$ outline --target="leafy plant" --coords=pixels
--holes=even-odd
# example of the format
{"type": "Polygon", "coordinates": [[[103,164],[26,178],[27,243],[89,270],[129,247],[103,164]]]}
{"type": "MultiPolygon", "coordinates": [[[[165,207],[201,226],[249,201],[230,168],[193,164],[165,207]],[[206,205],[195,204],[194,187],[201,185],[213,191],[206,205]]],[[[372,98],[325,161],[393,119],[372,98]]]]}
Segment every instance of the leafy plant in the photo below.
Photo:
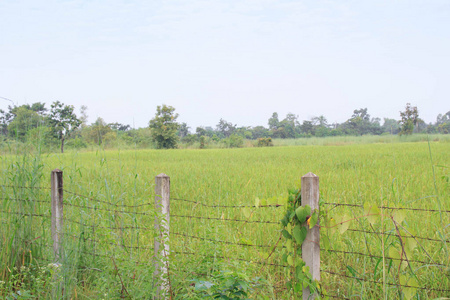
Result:
{"type": "Polygon", "coordinates": [[[265,281],[258,277],[250,279],[246,274],[238,272],[226,270],[219,270],[206,280],[202,278],[196,278],[192,279],[192,290],[187,294],[182,296],[182,299],[202,298],[215,299],[249,299],[251,293],[265,285],[265,281]]]}
{"type": "Polygon", "coordinates": [[[319,215],[319,210],[311,210],[311,206],[301,206],[301,192],[298,190],[289,190],[286,213],[281,221],[282,227],[282,234],[286,241],[285,241],[282,258],[283,262],[288,264],[287,273],[288,280],[287,283],[287,288],[296,295],[301,295],[304,287],[309,287],[311,294],[317,293],[319,295],[322,293],[319,282],[313,279],[308,267],[301,258],[301,246],[306,238],[308,228],[313,228],[317,223],[319,215]]]}

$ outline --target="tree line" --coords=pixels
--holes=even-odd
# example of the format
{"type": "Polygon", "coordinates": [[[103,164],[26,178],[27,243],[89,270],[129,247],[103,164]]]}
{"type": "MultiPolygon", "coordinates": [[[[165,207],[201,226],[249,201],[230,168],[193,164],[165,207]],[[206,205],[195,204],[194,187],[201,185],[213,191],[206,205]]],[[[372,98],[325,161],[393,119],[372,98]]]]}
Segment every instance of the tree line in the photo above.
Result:
{"type": "Polygon", "coordinates": [[[17,106],[9,106],[6,111],[0,109],[0,136],[3,142],[12,141],[22,142],[40,140],[45,145],[53,148],[58,147],[62,153],[66,145],[72,148],[83,148],[93,145],[113,146],[118,143],[126,145],[132,144],[137,145],[141,148],[177,148],[180,143],[188,145],[198,144],[198,148],[205,148],[208,143],[221,143],[226,147],[241,147],[245,140],[258,140],[258,145],[271,145],[271,139],[286,139],[353,135],[407,135],[415,133],[435,133],[448,134],[450,130],[450,111],[444,114],[439,114],[434,123],[426,123],[420,118],[418,109],[410,104],[406,104],[404,111],[399,112],[399,120],[387,118],[382,119],[371,117],[367,108],[355,109],[349,119],[342,123],[329,123],[325,116],[321,115],[307,120],[300,121],[297,115],[289,112],[282,120],[276,111],[268,120],[267,126],[238,126],[221,118],[215,127],[200,126],[191,131],[187,123],[179,123],[177,114],[174,107],[166,105],[157,106],[155,115],[149,122],[148,127],[135,129],[126,124],[116,123],[106,123],[101,117],[91,124],[87,124],[87,107],[82,105],[78,117],[73,106],[56,101],[51,104],[49,110],[44,103],[39,102],[17,106]]]}

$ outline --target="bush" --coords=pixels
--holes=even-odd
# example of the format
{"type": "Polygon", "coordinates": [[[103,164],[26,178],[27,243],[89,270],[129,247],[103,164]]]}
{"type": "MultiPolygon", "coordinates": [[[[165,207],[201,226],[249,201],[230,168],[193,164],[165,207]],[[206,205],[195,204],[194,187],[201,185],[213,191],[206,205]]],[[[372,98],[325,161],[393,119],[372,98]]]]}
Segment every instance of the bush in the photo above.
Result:
{"type": "Polygon", "coordinates": [[[222,141],[227,148],[238,148],[243,147],[243,137],[233,134],[230,137],[223,140],[222,141]]]}
{"type": "Polygon", "coordinates": [[[269,137],[267,138],[258,138],[257,143],[257,147],[264,147],[273,146],[273,143],[271,138],[269,137]]]}

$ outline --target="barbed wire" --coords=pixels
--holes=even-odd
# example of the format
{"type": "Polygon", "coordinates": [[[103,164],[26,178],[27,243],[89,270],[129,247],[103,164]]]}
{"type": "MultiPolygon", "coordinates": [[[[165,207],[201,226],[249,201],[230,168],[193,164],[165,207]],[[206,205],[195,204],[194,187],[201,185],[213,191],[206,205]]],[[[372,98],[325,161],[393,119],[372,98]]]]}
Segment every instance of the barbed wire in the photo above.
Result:
{"type": "MultiPolygon", "coordinates": [[[[338,250],[330,249],[322,249],[329,252],[357,255],[364,256],[374,258],[383,258],[383,256],[380,256],[369,254],[359,252],[347,251],[338,250]]],[[[416,260],[411,260],[406,258],[394,258],[385,256],[384,258],[387,259],[403,261],[411,263],[418,263],[426,265],[431,265],[435,266],[446,267],[446,265],[442,264],[435,263],[431,264],[427,262],[416,260]]]]}
{"type": "Polygon", "coordinates": [[[242,246],[251,247],[255,247],[268,248],[272,246],[268,245],[257,245],[241,243],[237,243],[233,242],[225,241],[218,240],[206,238],[197,236],[193,236],[181,233],[171,231],[170,234],[192,238],[196,239],[205,240],[211,241],[217,243],[222,243],[226,244],[242,246]]]}
{"type": "Polygon", "coordinates": [[[47,218],[51,218],[51,216],[49,215],[40,214],[28,213],[24,213],[12,212],[8,211],[0,210],[0,213],[11,214],[13,214],[23,216],[31,216],[47,218]]]}
{"type": "Polygon", "coordinates": [[[259,205],[260,206],[252,205],[212,205],[197,201],[184,199],[178,198],[170,198],[170,200],[181,201],[198,204],[199,205],[207,207],[216,208],[266,208],[275,207],[275,208],[279,207],[284,206],[283,204],[279,204],[259,205]]]}
{"type": "Polygon", "coordinates": [[[337,273],[332,271],[320,269],[321,272],[328,273],[332,275],[334,275],[347,278],[354,279],[361,281],[374,283],[377,284],[387,284],[387,285],[400,287],[413,288],[423,290],[441,292],[450,292],[450,289],[442,289],[423,287],[417,287],[415,286],[398,284],[386,282],[382,282],[374,280],[361,278],[355,276],[351,276],[344,274],[337,273]]]}
{"type": "Polygon", "coordinates": [[[270,263],[259,261],[253,261],[245,259],[239,258],[233,258],[220,255],[210,255],[199,253],[188,252],[184,251],[185,252],[179,251],[173,251],[173,253],[184,255],[200,255],[206,257],[215,258],[219,258],[229,260],[234,260],[246,262],[254,264],[267,265],[269,265],[279,267],[289,267],[286,265],[282,265],[278,264],[270,263]]]}
{"type": "MultiPolygon", "coordinates": [[[[369,231],[365,230],[353,229],[347,229],[347,231],[358,232],[360,232],[370,234],[384,235],[398,237],[398,234],[394,234],[386,232],[369,231]]],[[[450,243],[450,240],[445,240],[435,239],[431,238],[423,237],[413,235],[405,236],[407,235],[403,236],[400,237],[404,238],[409,238],[426,240],[438,242],[441,242],[450,243]]]]}
{"type": "MultiPolygon", "coordinates": [[[[415,208],[395,207],[383,206],[377,207],[381,209],[400,210],[418,211],[433,212],[441,212],[450,213],[450,210],[441,210],[431,209],[415,208]]],[[[364,206],[356,204],[340,203],[335,203],[323,202],[323,204],[328,205],[340,206],[353,207],[357,207],[361,208],[364,206]]]]}
{"type": "Polygon", "coordinates": [[[126,211],[122,211],[111,209],[99,207],[93,207],[74,204],[68,202],[64,202],[63,206],[69,206],[86,209],[97,210],[107,211],[117,213],[130,214],[141,215],[145,215],[154,216],[154,214],[152,214],[144,212],[138,212],[126,211]]]}
{"type": "Polygon", "coordinates": [[[90,196],[84,195],[77,193],[64,189],[63,190],[64,192],[70,194],[83,198],[85,198],[91,201],[93,201],[109,205],[111,206],[120,207],[135,208],[145,206],[154,205],[154,203],[152,202],[147,202],[142,204],[134,205],[117,204],[111,203],[107,201],[94,198],[90,196]]]}
{"type": "MultiPolygon", "coordinates": [[[[111,259],[112,256],[115,260],[123,262],[131,262],[127,259],[119,258],[120,257],[115,257],[111,255],[101,254],[102,253],[88,252],[90,251],[76,249],[76,251],[80,252],[81,253],[93,256],[102,257],[110,259],[111,259]]],[[[138,265],[149,265],[151,262],[152,261],[144,263],[140,261],[130,261],[138,265]]],[[[38,244],[45,247],[50,248],[53,250],[53,245],[43,242],[43,243],[38,244]]]]}
{"type": "Polygon", "coordinates": [[[10,188],[14,188],[29,189],[40,189],[51,190],[51,188],[49,187],[41,187],[25,186],[8,185],[0,185],[0,187],[10,188]]]}
{"type": "Polygon", "coordinates": [[[209,217],[196,216],[188,215],[170,215],[170,217],[192,218],[199,219],[213,220],[230,221],[238,222],[253,223],[273,224],[280,224],[280,222],[266,221],[254,221],[238,219],[219,218],[209,217]]]}
{"type": "Polygon", "coordinates": [[[44,203],[51,204],[51,202],[47,200],[43,200],[29,199],[12,198],[10,197],[0,197],[0,200],[7,200],[23,202],[31,202],[44,203]]]}
{"type": "Polygon", "coordinates": [[[129,225],[123,226],[119,226],[121,227],[115,226],[108,226],[96,225],[92,225],[84,223],[71,219],[67,218],[63,218],[63,221],[67,221],[69,222],[78,224],[86,227],[93,228],[93,229],[98,228],[114,230],[132,229],[141,230],[153,230],[153,228],[151,229],[145,227],[133,226],[127,226],[129,225]]]}
{"type": "Polygon", "coordinates": [[[135,249],[140,250],[138,249],[150,250],[154,250],[154,248],[153,247],[137,246],[129,246],[112,242],[104,241],[87,237],[82,236],[73,234],[67,234],[70,236],[78,239],[82,239],[87,240],[94,243],[99,244],[105,243],[114,246],[119,247],[117,248],[135,249]]]}

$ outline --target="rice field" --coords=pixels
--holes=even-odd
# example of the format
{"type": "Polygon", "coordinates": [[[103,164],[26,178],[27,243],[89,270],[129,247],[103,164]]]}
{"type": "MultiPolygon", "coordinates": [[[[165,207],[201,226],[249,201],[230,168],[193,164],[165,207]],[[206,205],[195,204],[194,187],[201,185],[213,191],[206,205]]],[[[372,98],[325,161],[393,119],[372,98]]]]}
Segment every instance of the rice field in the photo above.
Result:
{"type": "Polygon", "coordinates": [[[291,146],[266,148],[155,150],[117,150],[59,154],[5,155],[1,157],[2,210],[1,223],[0,281],[7,282],[14,278],[25,283],[18,286],[4,284],[0,288],[2,298],[27,289],[40,298],[94,299],[133,298],[148,298],[154,291],[153,275],[154,205],[155,175],[166,173],[171,179],[169,280],[174,299],[200,299],[199,285],[211,283],[218,285],[222,274],[252,284],[249,299],[297,299],[286,287],[289,268],[266,264],[285,265],[279,222],[285,213],[283,206],[246,208],[220,206],[253,206],[257,203],[285,205],[289,189],[300,187],[300,177],[311,171],[320,177],[320,197],[323,202],[424,209],[433,211],[403,211],[401,226],[417,236],[426,238],[411,243],[411,264],[407,264],[384,258],[394,255],[400,246],[391,217],[392,211],[382,210],[383,219],[372,223],[363,217],[363,208],[321,204],[322,224],[332,217],[339,222],[355,218],[347,225],[321,229],[322,248],[336,251],[321,251],[322,272],[321,283],[327,294],[345,298],[374,299],[430,299],[447,296],[446,292],[450,287],[449,250],[450,212],[450,144],[446,140],[429,142],[291,146]],[[51,247],[49,190],[51,170],[57,168],[64,171],[64,253],[61,266],[56,269],[48,265],[54,260],[51,247]],[[47,280],[39,286],[26,277],[38,270],[47,271],[47,280]],[[383,236],[359,231],[392,233],[383,236]],[[398,287],[405,279],[410,288],[398,287]],[[24,189],[19,186],[40,187],[44,189],[24,189]],[[60,281],[55,283],[55,273],[60,274],[60,281]],[[24,266],[32,271],[20,271],[24,266]]]}

